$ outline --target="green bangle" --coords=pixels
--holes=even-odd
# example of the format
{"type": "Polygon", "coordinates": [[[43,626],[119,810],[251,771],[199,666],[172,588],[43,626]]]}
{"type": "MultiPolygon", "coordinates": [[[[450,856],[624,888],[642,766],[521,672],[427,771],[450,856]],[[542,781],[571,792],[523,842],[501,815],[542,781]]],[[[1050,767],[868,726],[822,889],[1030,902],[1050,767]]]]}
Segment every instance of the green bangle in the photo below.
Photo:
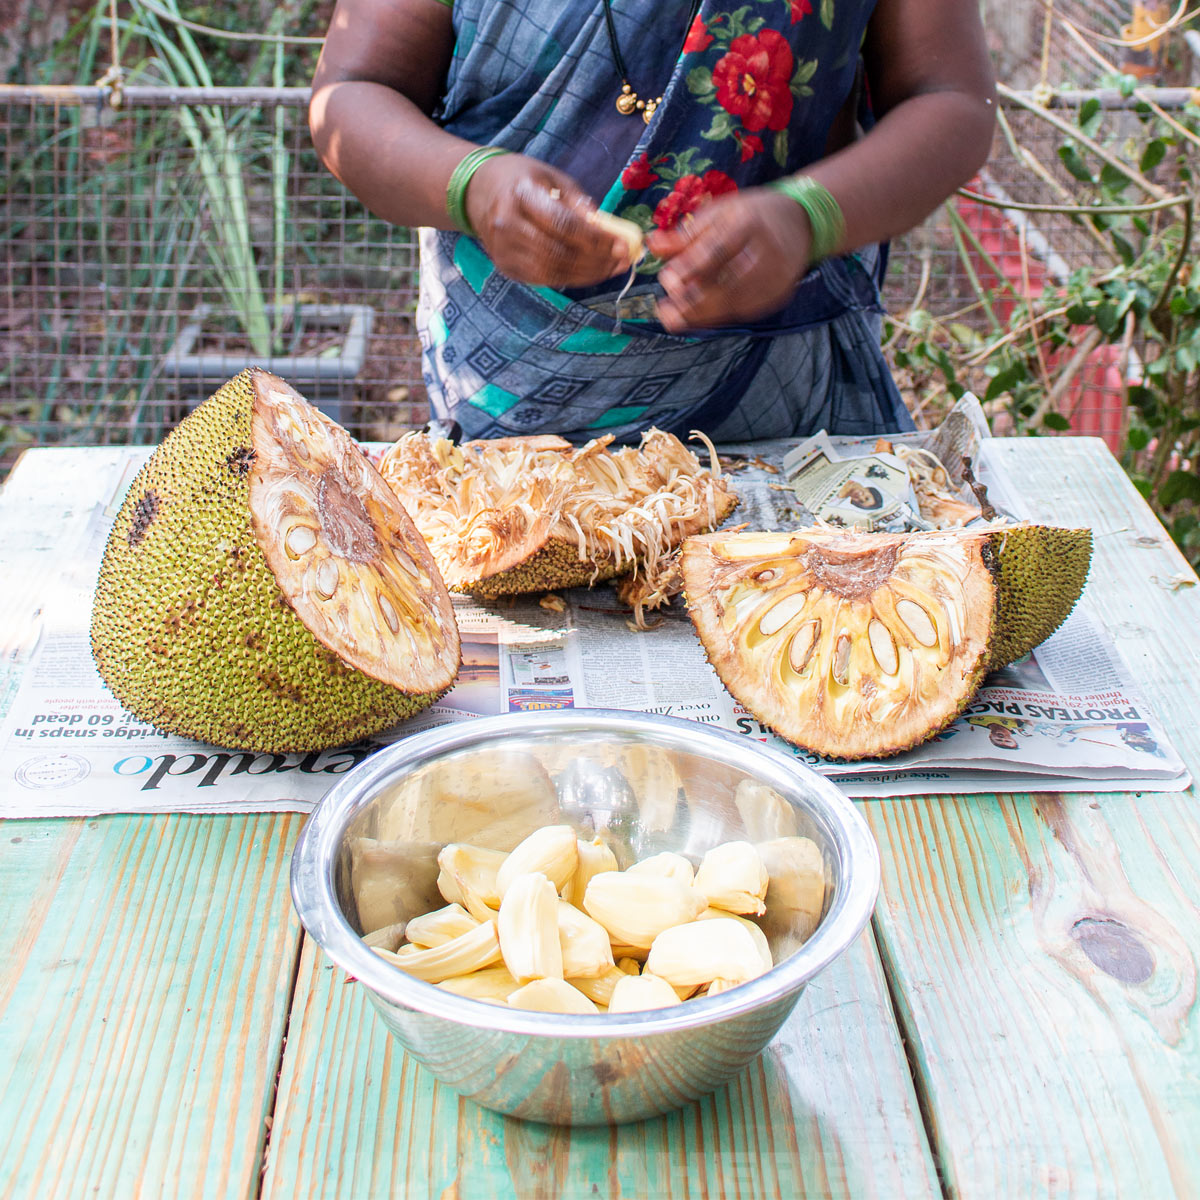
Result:
{"type": "Polygon", "coordinates": [[[810,262],[816,262],[835,254],[845,235],[845,222],[840,206],[828,189],[810,176],[799,175],[787,177],[774,181],[768,185],[788,196],[803,208],[808,217],[811,229],[810,262]]]}
{"type": "Polygon", "coordinates": [[[510,153],[502,147],[480,146],[467,153],[454,169],[447,184],[446,200],[447,212],[453,227],[470,236],[476,236],[466,212],[466,194],[469,183],[476,170],[488,159],[510,153]]]}

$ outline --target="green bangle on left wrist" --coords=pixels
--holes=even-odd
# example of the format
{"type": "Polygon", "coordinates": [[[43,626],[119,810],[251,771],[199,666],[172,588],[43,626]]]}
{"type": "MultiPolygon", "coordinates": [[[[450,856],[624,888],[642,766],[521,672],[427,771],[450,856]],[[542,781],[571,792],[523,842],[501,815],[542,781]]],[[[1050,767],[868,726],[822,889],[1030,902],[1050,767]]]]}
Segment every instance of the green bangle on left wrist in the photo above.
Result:
{"type": "Polygon", "coordinates": [[[809,260],[811,264],[836,254],[845,237],[845,221],[839,204],[829,190],[810,176],[798,175],[785,177],[771,182],[768,186],[782,193],[800,205],[808,217],[811,233],[809,260]]]}
{"type": "Polygon", "coordinates": [[[479,146],[467,153],[454,169],[447,184],[446,195],[447,213],[453,226],[461,232],[472,237],[476,236],[467,214],[466,207],[467,188],[474,174],[483,163],[491,158],[510,153],[506,148],[492,146],[479,146]]]}

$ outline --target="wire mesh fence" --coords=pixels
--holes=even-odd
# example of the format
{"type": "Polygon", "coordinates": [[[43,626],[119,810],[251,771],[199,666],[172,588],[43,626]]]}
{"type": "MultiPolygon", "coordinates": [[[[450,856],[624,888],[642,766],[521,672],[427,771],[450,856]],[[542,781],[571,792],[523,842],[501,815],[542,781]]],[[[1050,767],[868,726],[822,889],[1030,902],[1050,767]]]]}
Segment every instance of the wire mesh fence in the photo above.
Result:
{"type": "MultiPolygon", "coordinates": [[[[0,146],[7,183],[0,220],[5,246],[0,291],[0,435],[5,468],[26,444],[154,442],[222,381],[252,361],[273,367],[361,438],[388,439],[427,419],[414,323],[417,266],[413,233],[376,220],[319,165],[305,123],[306,89],[126,89],[117,108],[104,88],[11,88],[0,95],[0,146]]],[[[1067,215],[1025,215],[959,196],[893,248],[887,291],[888,308],[902,317],[915,308],[968,327],[985,327],[1017,293],[1098,261],[1103,248],[1093,227],[1067,215]]],[[[1080,188],[1056,151],[1063,133],[1010,100],[990,165],[976,187],[996,199],[1070,201],[1080,188]]],[[[1120,380],[1102,372],[1075,398],[1074,428],[1104,433],[1103,416],[1120,406],[1120,380]]],[[[914,409],[927,410],[929,381],[900,371],[914,409]]],[[[1092,94],[1079,93],[1056,101],[1068,122],[1092,94]]],[[[1119,111],[1125,100],[1105,93],[1103,102],[1119,111]]],[[[1120,127],[1109,123],[1109,141],[1120,143],[1120,127]]]]}
{"type": "Polygon", "coordinates": [[[6,233],[0,306],[0,419],[10,451],[30,442],[154,441],[218,384],[250,361],[277,367],[315,402],[366,436],[424,421],[418,346],[413,332],[417,262],[411,233],[375,219],[318,164],[304,124],[304,89],[205,95],[203,105],[164,91],[132,89],[118,110],[97,89],[77,89],[54,96],[14,95],[0,104],[0,143],[7,183],[0,220],[6,233]]]}

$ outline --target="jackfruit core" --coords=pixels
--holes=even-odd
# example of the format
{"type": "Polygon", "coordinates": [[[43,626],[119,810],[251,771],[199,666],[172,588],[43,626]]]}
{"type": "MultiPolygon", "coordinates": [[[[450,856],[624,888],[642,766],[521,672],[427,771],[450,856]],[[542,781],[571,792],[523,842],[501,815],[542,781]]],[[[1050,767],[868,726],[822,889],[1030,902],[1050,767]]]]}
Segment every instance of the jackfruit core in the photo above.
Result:
{"type": "Polygon", "coordinates": [[[462,657],[450,598],[422,538],[397,500],[350,436],[275,375],[251,367],[227,383],[171,431],[135,478],[110,532],[93,600],[91,647],[102,678],[131,713],[162,730],[229,748],[266,752],[314,751],[368,737],[429,705],[452,685],[462,657]]]}

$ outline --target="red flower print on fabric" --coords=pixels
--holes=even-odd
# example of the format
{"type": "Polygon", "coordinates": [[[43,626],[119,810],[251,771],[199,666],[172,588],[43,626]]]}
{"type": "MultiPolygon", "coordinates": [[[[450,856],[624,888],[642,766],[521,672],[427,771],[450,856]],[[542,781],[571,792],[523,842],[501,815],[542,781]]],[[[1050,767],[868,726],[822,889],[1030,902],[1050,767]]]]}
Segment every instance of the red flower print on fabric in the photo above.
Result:
{"type": "Polygon", "coordinates": [[[646,189],[659,179],[659,175],[653,172],[648,154],[643,153],[630,163],[623,172],[621,178],[623,187],[630,192],[646,189]]]}
{"type": "MultiPolygon", "coordinates": [[[[696,53],[706,51],[715,39],[709,34],[706,26],[701,16],[696,15],[686,37],[683,47],[683,53],[696,53]]],[[[797,2],[804,3],[808,0],[790,0],[793,4],[797,2]]]]}
{"type": "Polygon", "coordinates": [[[754,154],[763,152],[764,146],[762,141],[757,135],[751,134],[747,135],[735,130],[734,136],[740,148],[740,162],[747,162],[754,154]]]}
{"type": "Polygon", "coordinates": [[[787,40],[775,30],[764,29],[757,35],[744,34],[731,41],[729,51],[713,67],[712,80],[717,89],[717,100],[726,111],[742,120],[745,129],[754,132],[766,129],[776,132],[787,128],[794,101],[789,85],[795,61],[787,40]]]}
{"type": "Polygon", "coordinates": [[[813,11],[813,6],[810,0],[789,0],[792,24],[798,23],[802,19],[813,11]]]}
{"type": "Polygon", "coordinates": [[[724,171],[710,170],[701,175],[689,174],[678,179],[671,193],[658,203],[653,214],[653,221],[656,226],[665,230],[674,229],[684,216],[695,211],[704,204],[721,195],[737,191],[737,184],[724,171]]]}

